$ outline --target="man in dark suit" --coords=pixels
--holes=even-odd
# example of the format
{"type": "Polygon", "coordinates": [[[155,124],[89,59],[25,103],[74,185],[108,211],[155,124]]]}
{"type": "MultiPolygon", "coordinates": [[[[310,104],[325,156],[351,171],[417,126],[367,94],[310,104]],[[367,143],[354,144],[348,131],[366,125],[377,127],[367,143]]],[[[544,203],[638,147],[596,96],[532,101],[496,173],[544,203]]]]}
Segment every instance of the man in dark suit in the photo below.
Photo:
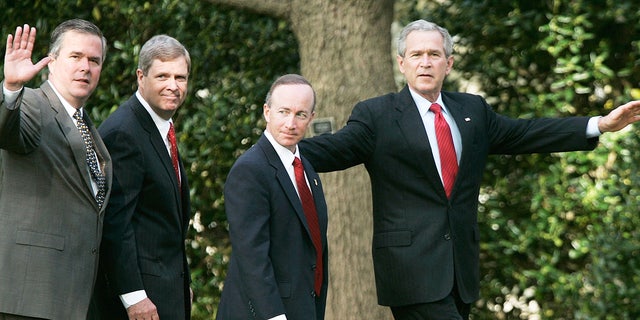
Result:
{"type": "Polygon", "coordinates": [[[363,163],[370,176],[372,187],[374,230],[372,248],[378,303],[390,307],[395,319],[468,319],[470,304],[479,297],[479,234],[477,222],[477,199],[488,154],[520,154],[594,149],[601,132],[614,131],[639,120],[640,101],[630,102],[616,109],[605,117],[521,120],[507,118],[492,111],[483,98],[470,94],[440,91],[444,80],[453,67],[452,40],[447,30],[425,20],[417,20],[406,26],[399,37],[397,63],[408,84],[402,91],[359,102],[354,108],[346,126],[334,135],[325,135],[303,140],[300,144],[301,151],[319,172],[340,170],[363,163]]]}
{"type": "Polygon", "coordinates": [[[184,243],[190,217],[189,189],[184,167],[177,153],[172,117],[185,100],[190,69],[190,57],[183,45],[174,38],[161,34],[148,40],[141,48],[137,72],[138,91],[105,120],[99,128],[100,133],[113,158],[114,168],[114,179],[112,197],[107,207],[101,251],[100,268],[104,272],[99,279],[94,301],[103,319],[160,319],[189,319],[191,303],[189,286],[190,280],[184,243]]]}
{"type": "Polygon", "coordinates": [[[109,154],[84,109],[86,102],[98,84],[106,52],[106,40],[98,27],[86,20],[74,19],[62,23],[52,32],[49,55],[35,64],[31,60],[37,30],[25,24],[8,37],[4,63],[4,76],[0,109],[0,143],[3,173],[0,195],[0,319],[85,319],[98,267],[98,256],[105,203],[108,199],[111,180],[111,162],[109,154]],[[48,65],[48,79],[37,89],[27,88],[23,85],[34,77],[48,65]]]}
{"type": "Polygon", "coordinates": [[[296,143],[303,138],[314,115],[315,94],[310,84],[300,75],[284,75],[273,82],[262,111],[267,122],[266,130],[258,142],[243,154],[232,167],[225,184],[225,208],[229,225],[232,253],[217,315],[217,320],[243,320],[250,319],[297,320],[324,319],[327,289],[327,211],[320,179],[306,159],[300,158],[296,143]]]}

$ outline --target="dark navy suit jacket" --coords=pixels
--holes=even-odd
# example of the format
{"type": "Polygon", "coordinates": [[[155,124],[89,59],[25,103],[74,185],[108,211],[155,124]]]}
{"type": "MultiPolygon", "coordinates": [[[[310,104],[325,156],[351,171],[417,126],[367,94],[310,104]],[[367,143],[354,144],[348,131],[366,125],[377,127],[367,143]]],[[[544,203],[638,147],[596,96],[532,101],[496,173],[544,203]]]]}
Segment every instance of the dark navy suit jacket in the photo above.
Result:
{"type": "Polygon", "coordinates": [[[288,320],[324,319],[328,278],[327,249],[327,209],[319,176],[308,161],[302,160],[315,202],[322,234],[324,269],[323,283],[320,296],[314,294],[314,274],[316,255],[300,200],[293,184],[277,153],[264,134],[258,142],[243,154],[232,167],[226,181],[224,189],[226,214],[229,223],[232,254],[217,316],[218,320],[268,319],[284,313],[288,320]]]}
{"type": "Polygon", "coordinates": [[[134,94],[102,123],[98,129],[113,159],[114,169],[113,191],[106,210],[100,257],[101,274],[97,284],[95,302],[102,312],[103,319],[127,319],[118,295],[144,289],[149,298],[156,306],[161,319],[190,319],[189,273],[184,243],[191,213],[187,178],[181,161],[181,189],[179,189],[177,178],[166,146],[152,118],[134,94]]]}
{"type": "Polygon", "coordinates": [[[481,96],[462,93],[442,92],[442,99],[456,123],[462,140],[462,150],[458,173],[450,199],[447,198],[435,164],[423,122],[407,86],[401,92],[388,94],[358,103],[354,108],[346,126],[334,134],[321,135],[299,142],[301,152],[313,165],[318,172],[341,170],[359,164],[364,164],[370,176],[372,191],[374,230],[372,249],[378,301],[381,305],[396,306],[439,301],[451,292],[455,279],[462,299],[468,304],[479,297],[479,245],[480,237],[477,220],[478,195],[488,154],[522,154],[594,149],[599,139],[586,137],[587,117],[525,120],[508,118],[495,113],[481,96]]]}

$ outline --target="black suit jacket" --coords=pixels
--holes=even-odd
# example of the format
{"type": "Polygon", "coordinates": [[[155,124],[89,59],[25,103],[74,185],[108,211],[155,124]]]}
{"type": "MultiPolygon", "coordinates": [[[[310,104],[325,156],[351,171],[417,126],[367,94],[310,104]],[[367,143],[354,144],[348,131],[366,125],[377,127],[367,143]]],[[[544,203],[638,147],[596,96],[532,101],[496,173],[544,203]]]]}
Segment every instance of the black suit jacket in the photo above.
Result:
{"type": "Polygon", "coordinates": [[[100,125],[99,131],[112,156],[114,167],[113,191],[106,211],[100,259],[100,268],[104,273],[96,293],[95,303],[102,311],[103,319],[116,319],[116,310],[120,317],[124,316],[124,309],[117,295],[144,289],[150,299],[156,306],[161,319],[190,319],[189,277],[184,242],[190,216],[189,189],[184,169],[180,160],[182,183],[181,191],[164,141],[150,115],[134,94],[100,125]],[[109,307],[105,307],[107,302],[114,303],[109,307]]]}
{"type": "Polygon", "coordinates": [[[224,189],[226,214],[229,223],[232,254],[217,316],[218,320],[268,319],[284,313],[288,320],[298,320],[323,319],[326,302],[328,268],[326,231],[327,227],[327,210],[320,179],[309,162],[302,160],[315,202],[322,234],[324,270],[323,283],[320,296],[316,297],[314,291],[314,271],[316,256],[300,200],[293,184],[280,158],[264,134],[256,144],[242,155],[233,166],[227,178],[224,189]]]}
{"type": "Polygon", "coordinates": [[[480,96],[462,93],[441,92],[443,100],[459,129],[462,141],[462,150],[458,174],[449,200],[446,195],[434,161],[422,119],[407,87],[400,91],[361,102],[355,106],[346,126],[333,135],[324,135],[304,140],[300,143],[301,151],[319,172],[339,170],[363,163],[369,174],[372,188],[374,231],[372,246],[378,300],[380,305],[396,306],[437,301],[449,294],[455,279],[462,299],[468,304],[479,297],[479,234],[477,220],[477,202],[486,161],[488,154],[519,154],[594,149],[598,138],[586,139],[587,117],[527,120],[507,118],[494,112],[480,96]]]}

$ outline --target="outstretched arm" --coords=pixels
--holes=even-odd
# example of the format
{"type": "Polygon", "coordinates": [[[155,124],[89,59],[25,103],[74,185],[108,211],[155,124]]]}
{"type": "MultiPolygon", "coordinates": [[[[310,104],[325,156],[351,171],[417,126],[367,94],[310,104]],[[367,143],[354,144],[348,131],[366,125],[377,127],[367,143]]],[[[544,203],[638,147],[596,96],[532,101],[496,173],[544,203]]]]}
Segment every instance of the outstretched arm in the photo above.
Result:
{"type": "Polygon", "coordinates": [[[606,132],[613,132],[618,131],[622,129],[628,125],[635,122],[640,121],[640,100],[635,100],[637,101],[632,101],[620,106],[613,110],[607,115],[599,119],[598,124],[599,131],[603,133],[606,132]]]}
{"type": "Polygon", "coordinates": [[[48,64],[51,59],[50,57],[45,57],[35,64],[32,61],[32,53],[36,36],[36,28],[25,24],[24,27],[17,27],[14,35],[8,34],[4,62],[4,84],[5,88],[11,91],[16,91],[21,89],[23,85],[34,77],[48,64]]]}

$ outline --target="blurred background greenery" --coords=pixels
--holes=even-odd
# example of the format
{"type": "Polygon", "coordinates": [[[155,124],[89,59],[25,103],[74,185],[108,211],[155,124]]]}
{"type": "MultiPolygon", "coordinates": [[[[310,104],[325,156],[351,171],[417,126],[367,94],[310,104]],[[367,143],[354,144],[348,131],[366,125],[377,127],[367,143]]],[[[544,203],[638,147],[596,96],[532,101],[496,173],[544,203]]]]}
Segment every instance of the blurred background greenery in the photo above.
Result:
{"type": "MultiPolygon", "coordinates": [[[[32,0],[0,2],[1,33],[5,36],[26,22],[39,28],[34,60],[46,56],[49,34],[60,21],[75,17],[91,20],[102,29],[110,44],[100,83],[89,103],[91,115],[97,125],[134,92],[137,55],[141,45],[154,34],[165,33],[177,38],[189,49],[193,63],[189,97],[176,116],[181,152],[188,167],[194,218],[187,242],[195,294],[193,320],[214,318],[230,252],[222,193],[226,174],[237,157],[257,140],[262,132],[262,104],[270,83],[282,73],[301,73],[298,42],[288,20],[198,0],[125,1],[111,0],[83,1],[32,0]]],[[[474,305],[472,319],[640,319],[640,222],[639,125],[635,125],[618,133],[604,135],[598,148],[592,152],[490,157],[481,194],[479,217],[482,237],[481,268],[481,300],[474,305]]],[[[444,89],[482,93],[497,111],[513,117],[547,117],[603,114],[631,99],[640,99],[640,8],[636,0],[456,1],[397,0],[391,4],[396,26],[421,17],[447,27],[456,40],[455,73],[448,79],[444,89]]],[[[38,86],[43,79],[36,79],[30,86],[38,86]]],[[[348,113],[352,105],[340,106],[348,113]]]]}

